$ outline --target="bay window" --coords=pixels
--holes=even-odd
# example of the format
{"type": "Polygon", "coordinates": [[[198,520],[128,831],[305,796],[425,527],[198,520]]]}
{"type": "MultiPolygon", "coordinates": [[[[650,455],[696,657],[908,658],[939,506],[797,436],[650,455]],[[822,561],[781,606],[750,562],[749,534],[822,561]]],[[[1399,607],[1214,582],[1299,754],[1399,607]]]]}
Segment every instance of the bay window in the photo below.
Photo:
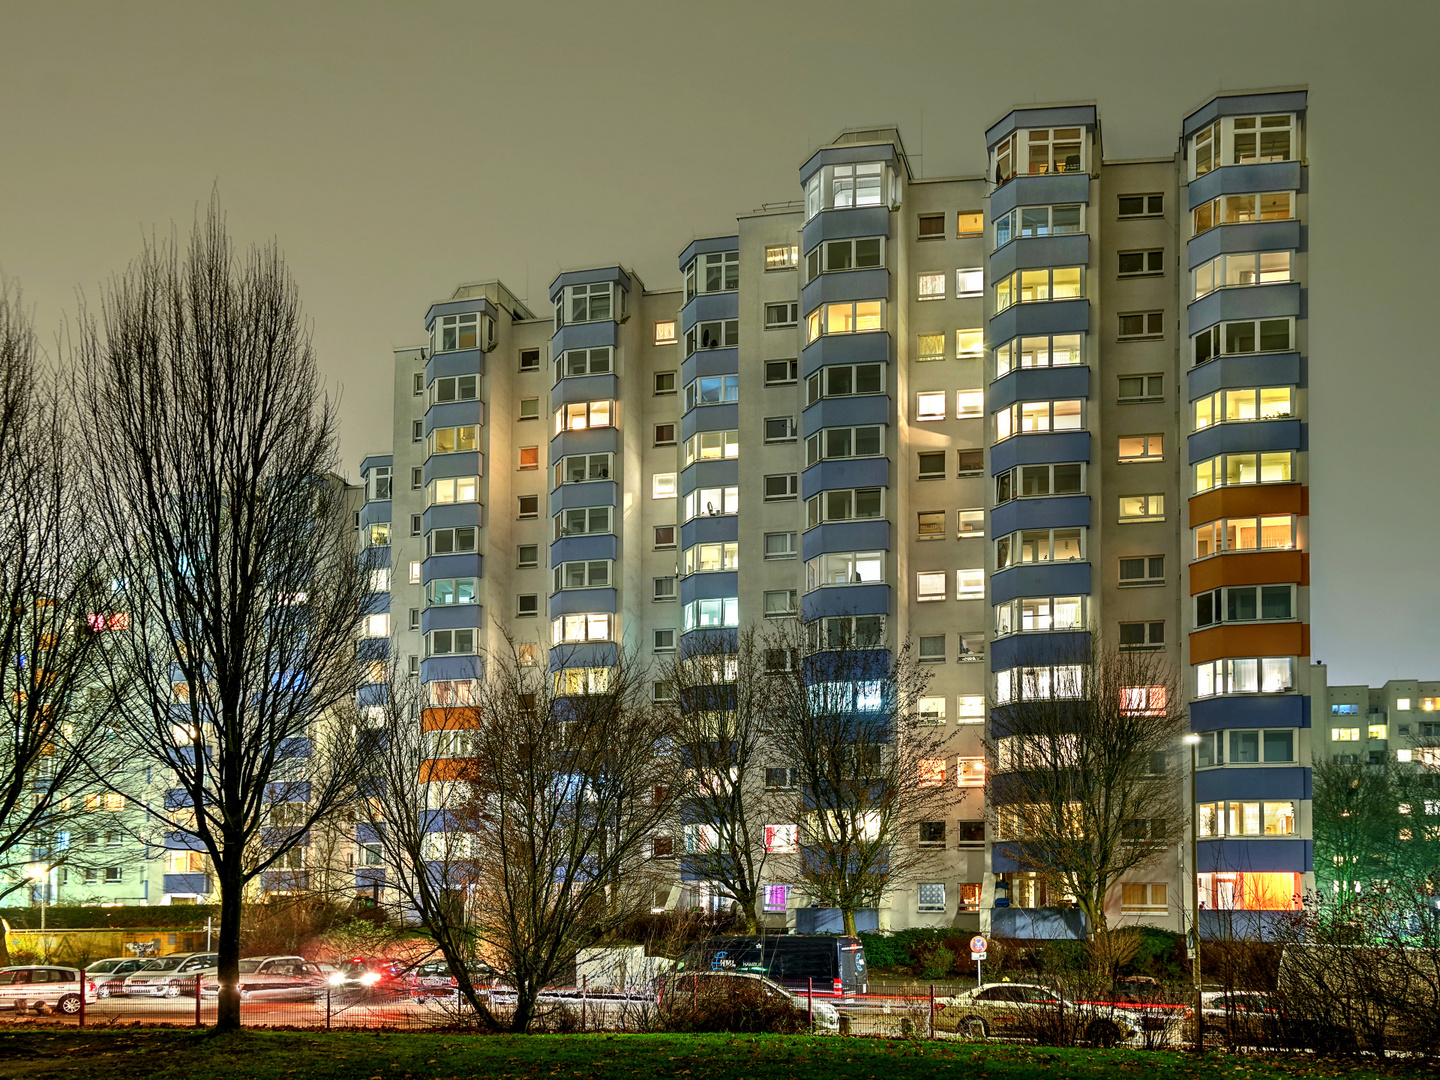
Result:
{"type": "Polygon", "coordinates": [[[1219,423],[1289,418],[1294,415],[1294,389],[1290,387],[1270,387],[1219,391],[1194,402],[1195,430],[1200,430],[1219,423]]]}
{"type": "Polygon", "coordinates": [[[478,399],[478,375],[461,375],[435,379],[431,386],[431,404],[440,404],[478,399]]]}
{"type": "Polygon", "coordinates": [[[1057,172],[1082,172],[1084,151],[1083,128],[1077,127],[1036,129],[1014,132],[995,146],[991,152],[992,173],[997,184],[1002,184],[1018,174],[1036,175],[1057,172]]]}
{"type": "Polygon", "coordinates": [[[474,476],[437,479],[429,483],[428,498],[429,505],[442,505],[462,503],[475,503],[478,499],[478,477],[474,476]]]}
{"type": "Polygon", "coordinates": [[[1019,466],[1001,473],[995,477],[995,502],[998,506],[1015,498],[1041,497],[1053,495],[1082,494],[1085,490],[1085,463],[1065,463],[1061,464],[1043,464],[1019,466]]]}
{"type": "Polygon", "coordinates": [[[685,465],[688,466],[698,461],[714,461],[734,459],[739,457],[738,430],[700,432],[690,437],[684,444],[685,465]]]}
{"type": "Polygon", "coordinates": [[[996,539],[996,571],[1002,570],[1012,566],[1083,560],[1085,532],[1083,527],[1053,529],[1023,530],[996,539]]]}
{"type": "Polygon", "coordinates": [[[994,413],[997,443],[1018,434],[1044,433],[1054,431],[1079,430],[1083,429],[1083,400],[1059,400],[1055,401],[1019,402],[994,413]]]}
{"type": "Polygon", "coordinates": [[[431,352],[443,352],[482,348],[487,350],[495,344],[494,321],[487,316],[477,313],[461,313],[437,317],[432,324],[431,335],[431,352]]]}
{"type": "Polygon", "coordinates": [[[1003,311],[1014,304],[1078,298],[1083,297],[1081,267],[1020,270],[996,282],[996,313],[1003,311]]]}
{"type": "Polygon", "coordinates": [[[824,166],[811,177],[806,186],[806,216],[808,220],[823,210],[885,205],[886,167],[883,162],[872,162],[824,166]]]}
{"type": "Polygon", "coordinates": [[[1287,251],[1221,255],[1198,266],[1192,270],[1194,299],[1199,299],[1217,289],[1288,282],[1292,279],[1292,253],[1287,251]]]}
{"type": "Polygon", "coordinates": [[[696,489],[685,496],[684,516],[683,521],[689,521],[700,516],[722,516],[738,514],[738,486],[696,489]]]}
{"type": "Polygon", "coordinates": [[[1230,836],[1290,836],[1296,832],[1295,803],[1289,800],[1267,801],[1235,801],[1197,804],[1198,835],[1202,838],[1214,838],[1230,836]]]}
{"type": "Polygon", "coordinates": [[[583,507],[564,510],[554,518],[556,540],[571,536],[606,534],[612,532],[612,507],[583,507]]]}
{"type": "Polygon", "coordinates": [[[1191,137],[1190,153],[1193,169],[1192,178],[1202,176],[1222,165],[1238,165],[1294,161],[1297,155],[1297,118],[1293,113],[1242,117],[1224,117],[1203,128],[1191,137]]]}
{"type": "Polygon", "coordinates": [[[429,453],[433,455],[475,451],[477,447],[478,427],[474,425],[433,429],[429,436],[429,453]]]}
{"type": "Polygon", "coordinates": [[[614,402],[610,400],[568,403],[555,410],[555,431],[557,435],[567,431],[575,431],[612,426],[614,402]]]}
{"type": "Polygon", "coordinates": [[[806,439],[806,467],[823,460],[830,460],[880,456],[883,452],[882,425],[823,429],[806,439]]]}
{"type": "MultiPolygon", "coordinates": [[[[807,501],[807,529],[826,522],[877,519],[884,517],[883,498],[884,489],[877,487],[854,489],[832,489],[813,496],[807,501]]],[[[943,514],[940,530],[943,531],[943,514]]]]}
{"type": "Polygon", "coordinates": [[[685,386],[685,411],[689,411],[699,406],[738,402],[739,375],[725,375],[703,376],[692,381],[685,386]]]}
{"type": "Polygon", "coordinates": [[[683,630],[687,632],[702,630],[738,627],[738,598],[718,598],[693,601],[683,607],[683,630]]]}
{"type": "MultiPolygon", "coordinates": [[[[699,293],[707,293],[736,290],[738,286],[739,266],[739,251],[712,252],[699,255],[684,268],[687,302],[699,293]]],[[[771,249],[767,249],[767,269],[771,249]]],[[[782,252],[787,249],[782,248],[777,250],[782,252]]]]}
{"type": "Polygon", "coordinates": [[[611,560],[587,560],[561,563],[554,570],[554,591],[609,587],[611,583],[611,560]]]}
{"type": "Polygon", "coordinates": [[[432,580],[426,587],[427,603],[432,606],[469,605],[477,603],[477,578],[452,578],[432,580]]]}
{"type": "Polygon", "coordinates": [[[562,669],[554,674],[554,692],[559,696],[575,696],[606,693],[610,690],[612,669],[607,667],[575,667],[562,669]]]}
{"type": "Polygon", "coordinates": [[[806,591],[812,590],[826,586],[879,583],[885,580],[884,562],[886,554],[882,551],[864,552],[825,553],[806,563],[806,591]]]}
{"type": "Polygon", "coordinates": [[[477,527],[466,526],[433,530],[427,536],[427,554],[432,555],[443,555],[461,553],[471,553],[477,551],[477,527]]]}
{"type": "Polygon", "coordinates": [[[996,673],[996,702],[1001,703],[1020,701],[1079,699],[1083,688],[1083,670],[1081,665],[1054,665],[1056,666],[1018,667],[996,673]]]}
{"type": "Polygon", "coordinates": [[[1037,237],[1079,234],[1083,232],[1083,208],[1081,204],[1022,207],[1011,210],[995,219],[995,249],[1001,248],[1015,238],[1037,237]]]}
{"type": "Polygon", "coordinates": [[[1196,697],[1201,698],[1230,694],[1269,693],[1282,693],[1294,690],[1292,657],[1276,658],[1247,658],[1218,660],[1195,666],[1196,697]]]}
{"type": "Polygon", "coordinates": [[[1001,377],[1015,369],[1038,368],[1078,365],[1082,363],[1082,333],[1046,336],[1028,336],[1012,339],[997,347],[995,351],[996,363],[996,378],[1001,377]]]}
{"type": "Polygon", "coordinates": [[[1275,729],[1236,729],[1203,733],[1197,748],[1197,762],[1200,767],[1212,767],[1227,764],[1265,764],[1288,763],[1296,760],[1296,730],[1289,728],[1275,729]]]}
{"type": "Polygon", "coordinates": [[[554,645],[606,641],[612,640],[612,620],[616,617],[607,613],[581,613],[562,616],[552,621],[552,639],[554,645]]]}
{"type": "Polygon", "coordinates": [[[682,573],[686,576],[697,573],[732,571],[738,569],[738,542],[726,542],[704,543],[691,546],[684,551],[683,558],[682,573]]]}
{"type": "Polygon", "coordinates": [[[612,348],[608,347],[569,350],[561,354],[557,363],[557,378],[576,377],[611,373],[613,369],[613,361],[612,348]]]}
{"type": "Polygon", "coordinates": [[[555,467],[555,479],[556,485],[590,482],[610,479],[612,472],[613,454],[607,453],[572,455],[562,457],[555,467]]]}
{"type": "Polygon", "coordinates": [[[455,629],[430,631],[428,655],[433,656],[471,654],[475,653],[475,631],[472,627],[455,629]]]}
{"type": "Polygon", "coordinates": [[[1084,629],[1086,624],[1086,597],[1081,596],[1019,598],[994,606],[995,636],[1003,636],[1019,632],[1067,631],[1084,629]]]}
{"type": "Polygon", "coordinates": [[[806,628],[811,649],[835,650],[883,648],[885,643],[885,615],[863,615],[826,617],[812,621],[806,628]]]}
{"type": "MultiPolygon", "coordinates": [[[[577,323],[609,320],[613,318],[616,305],[612,302],[615,285],[609,282],[601,282],[569,286],[565,287],[555,302],[555,326],[557,330],[568,323],[577,323]]],[[[620,307],[622,314],[626,303],[624,290],[620,288],[620,307]]]]}
{"type": "Polygon", "coordinates": [[[818,245],[807,253],[807,279],[812,280],[822,273],[841,272],[850,270],[880,268],[884,265],[883,237],[831,240],[818,245]]]}
{"type": "Polygon", "coordinates": [[[822,368],[807,378],[807,407],[824,397],[854,396],[883,393],[885,388],[885,365],[876,363],[869,364],[835,365],[822,368]]]}
{"type": "Polygon", "coordinates": [[[826,304],[807,315],[807,327],[806,344],[812,343],[822,335],[834,335],[884,331],[884,300],[870,300],[848,301],[826,304]]]}
{"type": "Polygon", "coordinates": [[[1193,597],[1195,619],[1194,626],[1198,628],[1229,622],[1272,620],[1289,620],[1295,617],[1295,587],[1290,584],[1232,586],[1199,593],[1193,597]]]}
{"type": "Polygon", "coordinates": [[[1220,519],[1197,527],[1193,530],[1195,558],[1200,559],[1230,551],[1292,550],[1296,545],[1296,518],[1293,514],[1256,517],[1220,519]]]}
{"type": "Polygon", "coordinates": [[[1198,235],[1218,225],[1265,221],[1288,220],[1294,218],[1294,192],[1284,191],[1219,196],[1194,208],[1192,212],[1193,235],[1198,235]]]}
{"type": "Polygon", "coordinates": [[[1219,455],[1201,462],[1194,467],[1196,494],[1215,488],[1260,484],[1293,482],[1293,453],[1289,451],[1278,452],[1244,453],[1219,455]]]}
{"type": "Polygon", "coordinates": [[[739,342],[739,320],[713,320],[695,324],[686,332],[685,347],[685,355],[689,356],[698,350],[705,350],[737,347],[739,342]]]}

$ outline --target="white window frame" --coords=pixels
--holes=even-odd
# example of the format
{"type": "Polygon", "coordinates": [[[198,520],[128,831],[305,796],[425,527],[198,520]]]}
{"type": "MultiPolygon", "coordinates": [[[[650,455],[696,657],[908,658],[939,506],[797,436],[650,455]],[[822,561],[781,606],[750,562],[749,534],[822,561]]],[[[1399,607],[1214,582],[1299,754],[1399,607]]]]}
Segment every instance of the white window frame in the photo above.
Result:
{"type": "Polygon", "coordinates": [[[1010,339],[996,347],[995,352],[997,379],[1017,369],[1081,366],[1085,365],[1084,352],[1086,335],[1082,332],[1072,334],[1026,335],[1010,339]]]}

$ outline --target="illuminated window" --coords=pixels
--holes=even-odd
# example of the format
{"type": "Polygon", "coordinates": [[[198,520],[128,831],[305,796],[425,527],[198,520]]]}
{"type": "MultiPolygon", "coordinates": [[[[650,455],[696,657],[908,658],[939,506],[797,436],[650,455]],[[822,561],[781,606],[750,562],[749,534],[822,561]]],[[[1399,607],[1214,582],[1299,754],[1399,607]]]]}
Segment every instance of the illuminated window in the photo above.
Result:
{"type": "Polygon", "coordinates": [[[978,723],[983,722],[985,715],[985,698],[980,695],[960,695],[957,701],[957,723],[978,723]]]}
{"type": "Polygon", "coordinates": [[[1161,493],[1152,495],[1126,496],[1119,497],[1119,518],[1120,522],[1155,521],[1164,519],[1164,497],[1161,493]]]}
{"type": "Polygon", "coordinates": [[[1164,716],[1167,704],[1167,689],[1164,685],[1124,687],[1120,690],[1121,700],[1121,710],[1123,715],[1154,716],[1164,716]]]}
{"type": "Polygon", "coordinates": [[[957,390],[956,395],[956,417],[960,419],[978,419],[984,416],[984,394],[982,390],[957,390]]]}
{"type": "Polygon", "coordinates": [[[944,420],[946,416],[946,393],[942,391],[918,392],[916,398],[917,402],[915,417],[916,422],[927,422],[944,420]]]}
{"type": "Polygon", "coordinates": [[[982,329],[973,328],[956,330],[956,353],[957,359],[973,359],[982,358],[984,354],[984,337],[982,329]]]}
{"type": "Polygon", "coordinates": [[[1044,401],[1018,402],[994,413],[997,443],[1018,434],[1030,434],[1083,429],[1083,400],[1044,401]]]}
{"type": "Polygon", "coordinates": [[[580,613],[562,616],[552,621],[552,643],[558,645],[611,640],[613,615],[602,613],[580,613]]]}
{"type": "Polygon", "coordinates": [[[473,476],[436,479],[429,484],[428,499],[429,505],[444,505],[460,503],[472,503],[478,501],[478,476],[473,476]]]}
{"type": "Polygon", "coordinates": [[[429,646],[428,655],[433,656],[464,654],[473,654],[475,650],[475,631],[472,627],[449,630],[433,630],[429,635],[429,646]]]}
{"type": "Polygon", "coordinates": [[[733,627],[739,627],[738,598],[717,598],[693,601],[683,607],[683,628],[685,632],[733,627]]]}
{"type": "Polygon", "coordinates": [[[714,461],[739,458],[739,439],[738,430],[700,432],[685,441],[684,458],[686,467],[698,461],[714,461]]]}
{"type": "Polygon", "coordinates": [[[930,601],[944,601],[947,597],[948,584],[947,579],[948,575],[945,571],[917,572],[917,601],[923,602],[930,601]]]}
{"type": "Polygon", "coordinates": [[[677,342],[676,328],[678,324],[673,320],[656,320],[654,324],[653,341],[654,345],[672,344],[677,342]]]}
{"type": "Polygon", "coordinates": [[[735,571],[738,567],[738,542],[729,541],[697,544],[685,549],[683,556],[682,571],[686,576],[696,573],[735,571]]]}
{"type": "Polygon", "coordinates": [[[922,334],[917,336],[915,361],[919,362],[944,360],[945,356],[945,334],[922,334]]]}
{"type": "Polygon", "coordinates": [[[974,297],[983,295],[984,282],[983,269],[977,267],[956,269],[956,298],[974,297]]]}
{"type": "Polygon", "coordinates": [[[798,824],[769,824],[764,826],[764,841],[765,851],[769,854],[791,854],[799,851],[799,829],[798,824]]]}
{"type": "Polygon", "coordinates": [[[658,473],[652,475],[652,499],[659,499],[675,498],[677,494],[677,473],[658,473]]]}
{"type": "Polygon", "coordinates": [[[1029,336],[1012,339],[996,348],[996,378],[1000,377],[1017,368],[1033,368],[1078,365],[1082,363],[1081,348],[1084,337],[1080,333],[1048,336],[1029,336]]]}
{"type": "Polygon", "coordinates": [[[362,635],[369,638],[384,638],[389,636],[390,628],[390,617],[388,613],[366,615],[362,624],[362,635]]]}
{"type": "Polygon", "coordinates": [[[960,211],[957,215],[957,237],[969,237],[983,235],[984,227],[984,221],[983,212],[978,210],[960,211]]]}
{"type": "Polygon", "coordinates": [[[979,569],[956,571],[956,585],[957,591],[956,598],[960,600],[975,599],[984,599],[984,569],[979,569]]]}
{"type": "Polygon", "coordinates": [[[1199,462],[1194,467],[1195,492],[1200,493],[1213,488],[1275,483],[1288,483],[1293,481],[1293,452],[1224,454],[1199,462]]]}
{"type": "Polygon", "coordinates": [[[1014,304],[1081,298],[1084,294],[1082,284],[1082,267],[1020,270],[997,282],[995,288],[996,312],[1004,311],[1014,304]]]}
{"type": "Polygon", "coordinates": [[[1163,461],[1163,436],[1157,433],[1152,435],[1122,436],[1118,440],[1119,458],[1120,463],[1139,462],[1163,461]]]}
{"type": "Polygon", "coordinates": [[[719,488],[702,488],[694,490],[685,496],[684,505],[684,521],[689,521],[697,517],[708,517],[738,514],[738,486],[719,488]]]}
{"type": "Polygon", "coordinates": [[[962,758],[957,759],[957,785],[961,787],[984,787],[986,773],[986,766],[984,758],[962,758]]]}
{"type": "Polygon", "coordinates": [[[918,276],[916,298],[920,301],[946,299],[946,275],[941,271],[940,273],[923,273],[918,276]]]}
{"type": "Polygon", "coordinates": [[[1122,912],[1164,913],[1168,911],[1167,888],[1166,883],[1123,883],[1122,888],[1122,912]]]}
{"type": "Polygon", "coordinates": [[[1292,658],[1247,658],[1219,660],[1195,666],[1196,697],[1207,697],[1225,694],[1254,693],[1280,693],[1294,690],[1292,658]]]}
{"type": "Polygon", "coordinates": [[[608,427],[612,425],[613,402],[608,400],[589,402],[580,402],[565,404],[555,411],[555,433],[559,434],[566,431],[576,431],[594,428],[608,427]]]}
{"type": "Polygon", "coordinates": [[[945,783],[947,767],[945,758],[937,759],[920,759],[917,763],[917,782],[920,787],[931,787],[940,786],[945,783]]]}
{"type": "Polygon", "coordinates": [[[1193,529],[1195,558],[1199,559],[1229,551],[1290,550],[1296,546],[1296,518],[1292,514],[1254,518],[1237,518],[1221,519],[1193,529]]]}
{"type": "Polygon", "coordinates": [[[1292,253],[1287,251],[1231,254],[1221,255],[1192,269],[1193,299],[1199,299],[1217,289],[1289,282],[1292,276],[1292,253]]]}
{"type": "Polygon", "coordinates": [[[798,267],[799,253],[799,246],[794,244],[765,247],[765,271],[792,269],[798,267]]]}
{"type": "Polygon", "coordinates": [[[519,452],[519,462],[518,467],[520,471],[527,471],[539,469],[539,447],[520,447],[519,452]]]}

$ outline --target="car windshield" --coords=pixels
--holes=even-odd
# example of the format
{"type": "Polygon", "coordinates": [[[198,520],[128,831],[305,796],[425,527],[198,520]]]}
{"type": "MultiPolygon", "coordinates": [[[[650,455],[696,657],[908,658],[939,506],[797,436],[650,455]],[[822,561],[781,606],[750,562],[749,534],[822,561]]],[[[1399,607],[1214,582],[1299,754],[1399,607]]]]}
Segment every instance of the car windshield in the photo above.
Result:
{"type": "Polygon", "coordinates": [[[178,969],[183,961],[182,957],[166,957],[152,960],[146,963],[140,970],[144,972],[157,971],[168,971],[178,969]]]}
{"type": "Polygon", "coordinates": [[[124,961],[118,960],[107,960],[98,962],[91,965],[87,969],[90,974],[106,974],[113,973],[124,961]]]}
{"type": "Polygon", "coordinates": [[[239,973],[244,974],[250,974],[256,972],[261,964],[261,960],[243,960],[239,961],[238,968],[239,973]]]}

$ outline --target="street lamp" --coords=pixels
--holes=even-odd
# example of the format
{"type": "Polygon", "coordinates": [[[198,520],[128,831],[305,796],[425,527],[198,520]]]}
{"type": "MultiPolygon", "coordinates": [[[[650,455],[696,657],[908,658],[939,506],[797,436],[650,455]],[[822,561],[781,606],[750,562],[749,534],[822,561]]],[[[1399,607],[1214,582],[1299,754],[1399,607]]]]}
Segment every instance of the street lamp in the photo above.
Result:
{"type": "Polygon", "coordinates": [[[1198,748],[1202,736],[1190,732],[1183,737],[1183,741],[1190,749],[1190,873],[1192,889],[1191,922],[1191,947],[1190,954],[1194,997],[1195,1047],[1197,1052],[1203,1051],[1203,1029],[1201,987],[1199,930],[1198,804],[1197,786],[1198,758],[1198,748]]]}

